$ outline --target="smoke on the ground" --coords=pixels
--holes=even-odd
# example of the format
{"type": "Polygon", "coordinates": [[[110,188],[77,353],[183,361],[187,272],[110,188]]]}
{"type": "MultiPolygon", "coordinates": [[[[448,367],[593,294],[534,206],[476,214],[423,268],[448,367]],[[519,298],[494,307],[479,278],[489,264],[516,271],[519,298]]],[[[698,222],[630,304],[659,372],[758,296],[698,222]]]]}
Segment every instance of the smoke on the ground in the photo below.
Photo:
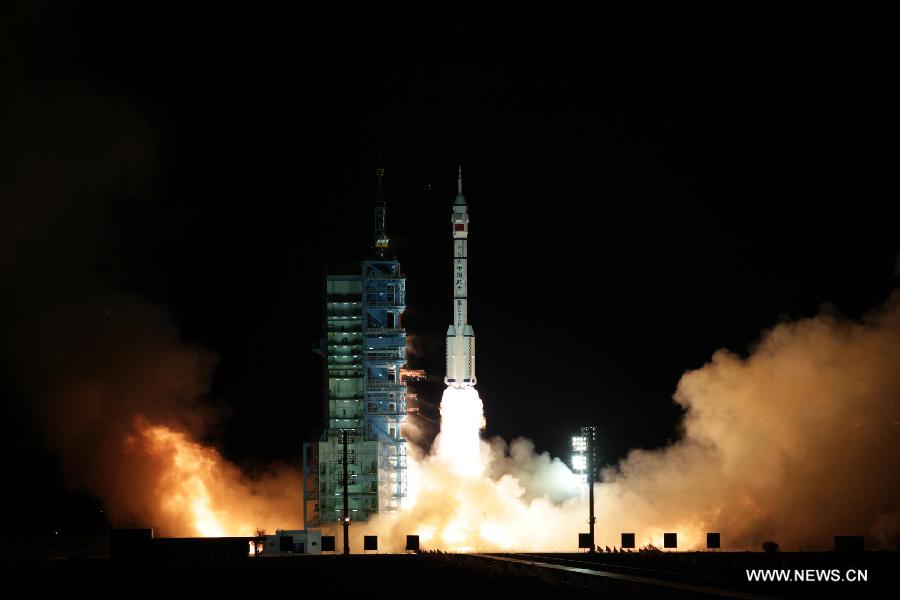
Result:
{"type": "Polygon", "coordinates": [[[834,535],[866,535],[878,546],[897,547],[900,510],[900,293],[895,292],[884,305],[875,309],[859,323],[826,311],[815,317],[779,324],[766,332],[746,359],[726,350],[718,350],[707,365],[683,375],[673,398],[686,409],[682,439],[668,448],[651,452],[636,450],[604,475],[599,500],[604,520],[645,535],[665,530],[686,532],[692,544],[706,531],[722,531],[723,541],[732,547],[757,548],[762,541],[771,539],[790,549],[829,548],[834,535]]]}
{"type": "MultiPolygon", "coordinates": [[[[651,451],[636,449],[620,462],[605,469],[596,487],[597,541],[601,546],[618,546],[621,532],[635,532],[638,544],[662,545],[663,532],[678,532],[680,548],[703,548],[706,532],[721,532],[724,546],[731,549],[759,549],[763,541],[774,540],[787,550],[830,549],[833,535],[866,535],[870,547],[897,548],[900,541],[900,292],[858,322],[826,310],[815,317],[780,324],[763,333],[748,357],[724,349],[717,351],[706,365],[683,374],[673,397],[686,410],[680,439],[666,448],[651,451]]],[[[585,497],[574,487],[568,467],[548,455],[536,453],[531,442],[520,438],[508,445],[500,439],[481,443],[484,470],[476,475],[460,473],[437,452],[422,459],[411,472],[416,491],[413,507],[404,514],[379,518],[369,525],[360,525],[354,536],[377,532],[387,544],[401,549],[407,533],[421,534],[424,547],[464,550],[573,550],[577,532],[587,531],[585,497]]]]}
{"type": "MultiPolygon", "coordinates": [[[[12,30],[0,46],[16,49],[18,70],[2,83],[8,100],[0,121],[5,143],[0,162],[0,334],[0,377],[17,437],[29,426],[57,456],[67,484],[100,499],[114,525],[155,525],[170,535],[190,535],[217,530],[210,513],[228,534],[251,534],[247,527],[298,527],[300,475],[290,467],[275,465],[245,474],[210,446],[216,427],[228,418],[227,406],[208,395],[215,355],[185,341],[165,308],[127,290],[154,285],[121,286],[134,247],[148,244],[159,232],[146,222],[161,194],[159,149],[167,127],[123,97],[95,86],[12,30]],[[189,511],[177,511],[179,500],[200,499],[189,511]],[[205,483],[184,489],[176,483],[199,478],[205,483]]],[[[617,546],[620,532],[636,532],[638,543],[660,543],[662,531],[679,532],[682,547],[697,547],[706,531],[720,531],[725,547],[754,549],[771,538],[786,549],[829,548],[832,535],[865,534],[873,546],[897,547],[900,528],[900,297],[897,293],[859,322],[825,311],[816,317],[781,323],[764,333],[748,357],[718,349],[707,364],[682,376],[673,397],[686,411],[680,439],[662,450],[633,450],[623,461],[606,469],[597,488],[598,542],[617,546]]],[[[481,443],[482,471],[461,474],[424,447],[411,449],[410,479],[416,501],[407,513],[354,527],[354,535],[375,530],[397,549],[407,533],[420,533],[425,547],[536,550],[573,548],[576,533],[586,529],[585,504],[564,464],[521,439],[481,443]]],[[[435,348],[412,336],[410,354],[435,348]]]]}
{"type": "Polygon", "coordinates": [[[0,149],[0,350],[0,378],[7,431],[3,441],[6,456],[46,448],[57,458],[59,473],[28,472],[33,456],[21,461],[16,503],[27,506],[34,492],[27,480],[63,479],[71,489],[97,498],[112,526],[156,526],[169,535],[197,535],[194,519],[173,509],[181,495],[204,494],[204,489],[178,490],[172,478],[193,468],[206,472],[213,509],[225,520],[232,512],[261,527],[299,525],[299,475],[283,465],[268,466],[249,474],[241,472],[210,447],[202,447],[193,466],[178,463],[199,439],[209,444],[229,414],[225,404],[209,396],[210,378],[217,358],[204,348],[184,342],[168,311],[136,290],[149,290],[160,298],[165,285],[141,262],[170,227],[162,202],[166,123],[140,107],[126,95],[102,88],[41,42],[58,35],[36,9],[23,4],[0,40],[16,67],[0,84],[5,103],[0,122],[4,145],[0,149]],[[166,427],[182,436],[151,444],[144,434],[154,427],[166,427]]]}

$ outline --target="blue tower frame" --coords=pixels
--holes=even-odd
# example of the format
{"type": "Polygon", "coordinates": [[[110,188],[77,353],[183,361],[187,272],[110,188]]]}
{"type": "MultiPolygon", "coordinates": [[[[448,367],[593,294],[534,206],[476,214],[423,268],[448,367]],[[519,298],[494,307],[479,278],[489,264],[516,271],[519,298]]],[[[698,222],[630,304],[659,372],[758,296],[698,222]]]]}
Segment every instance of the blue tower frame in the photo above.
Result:
{"type": "Polygon", "coordinates": [[[399,262],[394,259],[379,258],[363,261],[362,266],[363,290],[363,323],[364,411],[366,423],[366,439],[378,441],[379,511],[390,512],[400,509],[407,492],[407,465],[406,442],[401,433],[401,425],[407,413],[407,387],[402,378],[401,370],[406,364],[406,334],[402,324],[402,316],[405,309],[405,277],[401,274],[399,262]]]}

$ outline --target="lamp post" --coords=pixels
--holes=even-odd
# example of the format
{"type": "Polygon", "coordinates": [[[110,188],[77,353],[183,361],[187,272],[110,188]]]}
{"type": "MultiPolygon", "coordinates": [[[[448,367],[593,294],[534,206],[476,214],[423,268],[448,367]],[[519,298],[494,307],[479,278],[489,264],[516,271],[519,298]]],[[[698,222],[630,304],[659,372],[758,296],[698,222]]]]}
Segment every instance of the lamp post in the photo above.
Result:
{"type": "Polygon", "coordinates": [[[590,552],[592,553],[596,551],[595,534],[594,493],[593,484],[596,480],[596,462],[595,457],[596,443],[596,426],[587,426],[581,428],[580,435],[574,436],[572,440],[573,446],[572,466],[575,473],[580,476],[582,482],[586,482],[588,487],[589,523],[590,552]]]}
{"type": "Polygon", "coordinates": [[[345,429],[341,431],[341,439],[343,454],[342,460],[343,474],[343,517],[342,521],[343,529],[343,551],[344,555],[350,555],[349,532],[350,519],[349,502],[349,494],[348,487],[349,483],[348,466],[348,444],[349,430],[345,429]]]}

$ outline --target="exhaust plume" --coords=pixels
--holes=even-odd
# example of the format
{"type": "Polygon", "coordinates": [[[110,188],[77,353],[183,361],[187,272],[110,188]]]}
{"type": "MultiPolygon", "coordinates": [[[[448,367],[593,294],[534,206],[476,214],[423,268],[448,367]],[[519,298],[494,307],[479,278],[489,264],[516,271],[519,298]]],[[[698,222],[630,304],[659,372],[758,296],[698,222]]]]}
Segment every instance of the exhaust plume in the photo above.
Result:
{"type": "MultiPolygon", "coordinates": [[[[35,473],[46,464],[37,459],[11,460],[20,471],[15,479],[41,481],[59,476],[69,488],[97,498],[112,526],[156,526],[164,535],[252,534],[255,528],[299,525],[300,478],[294,469],[278,464],[247,475],[229,463],[209,444],[229,409],[208,394],[215,357],[205,349],[185,343],[167,312],[136,291],[158,297],[161,284],[142,268],[150,240],[167,240],[168,222],[146,217],[165,213],[161,181],[165,165],[158,149],[168,127],[135,107],[126,96],[94,88],[91,79],[50,60],[29,60],[34,47],[18,44],[22,85],[13,80],[7,110],[0,115],[0,126],[7,144],[0,166],[0,370],[9,435],[4,437],[4,456],[33,456],[41,446],[56,456],[58,473],[35,473]]],[[[16,515],[10,529],[35,526],[33,520],[16,515]]],[[[18,504],[28,504],[31,486],[20,483],[18,504]]]]}
{"type": "MultiPolygon", "coordinates": [[[[899,547],[900,520],[900,293],[896,292],[885,303],[858,322],[828,313],[779,325],[765,332],[746,359],[724,349],[716,352],[709,363],[682,376],[673,398],[686,410],[680,441],[657,451],[634,450],[617,465],[607,467],[595,487],[599,546],[618,546],[620,532],[636,532],[639,545],[650,543],[661,547],[663,532],[678,531],[680,549],[703,549],[706,531],[719,531],[728,549],[758,549],[764,540],[775,539],[788,550],[830,549],[833,535],[867,535],[869,547],[899,547]]],[[[535,452],[529,440],[481,442],[476,454],[471,445],[481,427],[479,398],[473,389],[471,398],[449,398],[447,389],[442,406],[442,427],[431,453],[412,464],[410,508],[399,515],[383,515],[353,528],[354,544],[366,533],[377,533],[389,548],[401,549],[406,533],[418,533],[424,547],[460,551],[529,551],[574,550],[577,532],[586,530],[586,495],[563,462],[535,452]]]]}
{"type": "Polygon", "coordinates": [[[214,447],[202,443],[229,414],[226,407],[208,397],[209,376],[216,360],[207,351],[181,343],[164,312],[135,298],[105,296],[75,307],[47,306],[40,312],[46,320],[31,326],[28,337],[37,344],[31,356],[41,358],[43,362],[28,362],[32,372],[26,389],[46,444],[57,456],[62,475],[70,488],[98,497],[111,526],[153,527],[163,536],[252,535],[257,528],[298,527],[301,490],[300,475],[294,468],[278,463],[249,473],[228,462],[214,447]],[[97,319],[88,318],[93,310],[97,319]]]}
{"type": "Polygon", "coordinates": [[[663,530],[684,532],[690,545],[698,545],[705,531],[720,531],[730,547],[758,549],[762,541],[773,538],[790,550],[830,548],[832,535],[866,535],[879,547],[897,547],[900,511],[900,293],[895,292],[886,303],[858,323],[829,313],[776,326],[764,334],[746,359],[726,350],[717,351],[708,364],[681,377],[674,398],[686,410],[681,441],[655,452],[634,451],[616,467],[605,470],[598,497],[601,522],[617,524],[624,531],[639,531],[655,540],[663,530]]]}

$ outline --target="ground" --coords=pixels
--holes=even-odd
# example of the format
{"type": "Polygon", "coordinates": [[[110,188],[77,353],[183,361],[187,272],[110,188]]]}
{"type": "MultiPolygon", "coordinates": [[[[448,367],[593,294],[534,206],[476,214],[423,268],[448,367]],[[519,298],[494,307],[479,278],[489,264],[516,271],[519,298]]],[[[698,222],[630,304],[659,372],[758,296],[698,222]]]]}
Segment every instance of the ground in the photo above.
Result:
{"type": "Polygon", "coordinates": [[[397,597],[452,597],[464,600],[481,597],[588,597],[619,598],[754,597],[887,597],[894,591],[900,559],[897,552],[870,552],[853,555],[830,553],[751,553],[673,552],[648,554],[513,554],[492,556],[431,553],[400,555],[305,556],[224,561],[196,560],[116,560],[93,558],[13,561],[14,579],[48,592],[57,588],[67,594],[80,589],[101,595],[164,594],[168,597],[186,594],[260,594],[272,597],[300,597],[324,591],[330,595],[345,593],[397,597]],[[782,584],[747,583],[745,569],[761,568],[794,569],[867,569],[869,582],[856,584],[821,582],[782,584]]]}

